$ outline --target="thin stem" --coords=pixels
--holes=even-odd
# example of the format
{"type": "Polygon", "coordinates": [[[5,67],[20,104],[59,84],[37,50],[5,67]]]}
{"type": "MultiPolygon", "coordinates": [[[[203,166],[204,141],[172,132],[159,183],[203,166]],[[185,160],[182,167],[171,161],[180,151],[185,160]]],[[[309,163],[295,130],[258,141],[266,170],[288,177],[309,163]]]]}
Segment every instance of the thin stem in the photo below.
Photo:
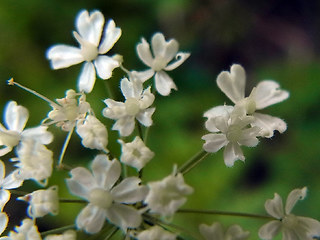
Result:
{"type": "Polygon", "coordinates": [[[106,89],[107,89],[108,95],[110,99],[114,99],[114,95],[112,89],[110,85],[109,80],[104,80],[106,89]]]}
{"type": "Polygon", "coordinates": [[[204,214],[217,215],[230,216],[247,217],[251,218],[268,219],[274,219],[273,217],[269,216],[256,214],[244,213],[234,212],[230,212],[215,210],[205,210],[187,209],[180,209],[176,212],[181,213],[189,213],[204,214]]]}
{"type": "Polygon", "coordinates": [[[195,155],[181,166],[178,170],[178,172],[181,172],[184,176],[187,173],[209,155],[209,153],[203,150],[200,151],[200,152],[195,155]]]}
{"type": "Polygon", "coordinates": [[[66,138],[62,149],[60,155],[58,163],[58,168],[61,168],[63,159],[68,145],[70,141],[72,134],[74,130],[74,126],[68,133],[67,137],[66,138]]]}
{"type": "Polygon", "coordinates": [[[109,239],[113,236],[115,235],[113,234],[116,234],[119,229],[119,228],[114,226],[110,233],[108,234],[104,240],[108,240],[109,239]]]}
{"type": "Polygon", "coordinates": [[[71,224],[73,225],[69,225],[62,227],[50,230],[43,232],[41,234],[42,237],[50,234],[55,234],[60,233],[66,230],[73,229],[76,227],[75,224],[71,224]]]}
{"type": "Polygon", "coordinates": [[[150,127],[146,127],[144,135],[144,144],[147,145],[148,136],[150,131],[150,127]]]}
{"type": "Polygon", "coordinates": [[[136,120],[137,130],[138,128],[138,133],[142,141],[144,141],[144,137],[143,136],[141,124],[140,125],[139,121],[136,120]]]}
{"type": "Polygon", "coordinates": [[[35,91],[24,86],[16,82],[15,82],[13,78],[12,77],[9,81],[8,79],[8,85],[15,85],[20,88],[36,96],[50,104],[51,106],[56,107],[57,107],[58,109],[59,105],[51,100],[35,91]]]}
{"type": "Polygon", "coordinates": [[[88,202],[84,200],[70,199],[65,199],[62,198],[58,200],[60,201],[58,202],[63,203],[79,203],[83,204],[84,203],[88,203],[88,202]]]}
{"type": "Polygon", "coordinates": [[[11,189],[9,190],[11,194],[17,195],[20,196],[24,196],[30,193],[27,192],[18,190],[11,189]]]}

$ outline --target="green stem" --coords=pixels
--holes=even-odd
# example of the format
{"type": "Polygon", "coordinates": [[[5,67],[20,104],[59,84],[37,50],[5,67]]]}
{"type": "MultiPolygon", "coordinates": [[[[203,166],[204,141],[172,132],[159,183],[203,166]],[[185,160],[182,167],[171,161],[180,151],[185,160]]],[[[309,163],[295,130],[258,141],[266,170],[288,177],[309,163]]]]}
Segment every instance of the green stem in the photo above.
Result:
{"type": "Polygon", "coordinates": [[[147,145],[148,135],[150,131],[150,127],[148,127],[145,129],[144,140],[144,144],[147,145]]]}
{"type": "Polygon", "coordinates": [[[114,227],[111,231],[106,237],[104,240],[108,240],[109,239],[113,236],[115,235],[113,234],[116,234],[119,229],[118,227],[114,227]]]}
{"type": "Polygon", "coordinates": [[[178,172],[181,172],[184,176],[187,173],[209,155],[209,153],[203,150],[200,151],[200,152],[195,155],[181,166],[178,170],[178,172]]]}
{"type": "Polygon", "coordinates": [[[67,137],[66,138],[62,149],[60,155],[58,163],[58,168],[61,168],[63,159],[68,145],[70,141],[72,134],[74,130],[74,126],[68,133],[67,137]]]}
{"type": "Polygon", "coordinates": [[[72,199],[65,199],[62,198],[58,200],[60,201],[58,202],[63,203],[83,203],[81,204],[85,203],[89,203],[88,202],[84,200],[72,199]]]}
{"type": "Polygon", "coordinates": [[[20,196],[24,196],[30,193],[28,192],[17,190],[11,189],[9,190],[11,194],[17,195],[20,196]]]}
{"type": "Polygon", "coordinates": [[[114,99],[114,95],[111,87],[109,81],[111,80],[104,80],[106,89],[107,89],[108,95],[110,99],[114,99]]]}
{"type": "Polygon", "coordinates": [[[76,227],[75,224],[71,224],[73,225],[69,225],[62,227],[50,230],[43,232],[41,234],[42,237],[50,234],[55,234],[60,233],[66,230],[73,229],[76,227]]]}
{"type": "Polygon", "coordinates": [[[140,137],[142,141],[144,141],[143,132],[142,134],[142,129],[141,125],[139,121],[135,120],[136,122],[138,132],[139,136],[140,137]]]}
{"type": "Polygon", "coordinates": [[[230,212],[214,210],[204,210],[186,209],[180,209],[176,212],[181,213],[191,213],[202,214],[217,215],[230,216],[245,217],[254,218],[274,220],[274,218],[270,216],[256,214],[244,213],[234,212],[230,212]]]}

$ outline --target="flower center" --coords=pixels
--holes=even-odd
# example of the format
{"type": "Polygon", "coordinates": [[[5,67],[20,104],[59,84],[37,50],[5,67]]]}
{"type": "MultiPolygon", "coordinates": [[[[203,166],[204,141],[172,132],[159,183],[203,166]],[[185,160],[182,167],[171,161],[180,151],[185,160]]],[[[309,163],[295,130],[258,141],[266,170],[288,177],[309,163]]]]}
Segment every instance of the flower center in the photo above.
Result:
{"type": "Polygon", "coordinates": [[[89,197],[88,199],[90,202],[91,203],[99,207],[104,209],[108,209],[111,205],[113,200],[111,194],[107,191],[103,189],[97,188],[95,189],[94,189],[89,193],[89,197]]]}
{"type": "Polygon", "coordinates": [[[89,62],[97,58],[98,54],[98,47],[93,44],[89,42],[85,42],[81,43],[81,53],[84,59],[89,62]]]}
{"type": "Polygon", "coordinates": [[[140,111],[139,102],[137,99],[133,98],[128,98],[125,102],[125,106],[127,114],[133,116],[137,115],[139,112],[140,111]]]}
{"type": "Polygon", "coordinates": [[[237,125],[231,125],[230,127],[229,125],[228,132],[226,134],[227,139],[231,142],[237,142],[241,136],[242,130],[241,132],[241,128],[237,125]]]}
{"type": "Polygon", "coordinates": [[[298,221],[297,217],[291,214],[286,216],[285,216],[282,221],[284,226],[288,228],[294,228],[298,225],[298,221]]]}
{"type": "Polygon", "coordinates": [[[133,149],[132,154],[134,156],[137,158],[139,158],[143,155],[141,153],[138,149],[134,148],[136,149],[133,149]]]}
{"type": "Polygon", "coordinates": [[[156,57],[153,62],[152,65],[152,69],[155,71],[159,71],[165,68],[167,63],[166,62],[162,57],[156,57]]]}
{"type": "Polygon", "coordinates": [[[0,142],[3,143],[1,144],[9,147],[13,147],[17,145],[19,145],[18,144],[20,140],[20,134],[18,132],[14,131],[0,131],[0,142]]]}

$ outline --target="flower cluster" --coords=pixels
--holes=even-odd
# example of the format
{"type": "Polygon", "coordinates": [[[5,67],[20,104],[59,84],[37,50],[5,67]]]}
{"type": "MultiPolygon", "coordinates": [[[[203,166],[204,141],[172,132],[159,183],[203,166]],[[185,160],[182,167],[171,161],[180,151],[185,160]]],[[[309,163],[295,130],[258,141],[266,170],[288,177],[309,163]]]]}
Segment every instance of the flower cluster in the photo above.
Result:
{"type": "MultiPolygon", "coordinates": [[[[55,45],[47,50],[47,57],[53,69],[65,68],[78,63],[85,62],[77,84],[78,92],[72,89],[67,90],[64,97],[52,101],[40,94],[23,86],[11,79],[8,85],[16,85],[34,94],[47,102],[52,108],[38,126],[25,129],[29,114],[27,109],[13,101],[8,102],[4,111],[4,126],[0,123],[0,156],[7,156],[14,148],[16,156],[10,159],[16,168],[7,175],[4,162],[0,159],[0,235],[6,230],[4,240],[76,240],[76,230],[89,235],[96,235],[96,239],[110,239],[117,231],[126,239],[148,240],[152,239],[163,240],[184,239],[185,233],[172,222],[179,212],[223,214],[222,211],[210,211],[181,209],[195,189],[185,181],[186,169],[191,170],[210,153],[214,153],[224,147],[224,161],[227,167],[233,166],[235,161],[245,159],[241,146],[255,147],[261,138],[272,138],[275,130],[283,134],[287,127],[285,122],[280,118],[256,112],[288,98],[290,93],[281,89],[277,82],[269,80],[262,81],[245,97],[246,76],[243,67],[237,64],[232,65],[230,72],[224,71],[217,76],[218,87],[235,104],[214,107],[203,114],[206,118],[205,127],[210,133],[203,136],[204,143],[203,150],[179,168],[173,163],[173,172],[160,179],[145,180],[143,174],[148,164],[156,155],[156,151],[149,148],[147,141],[148,129],[157,120],[152,117],[156,111],[155,102],[156,97],[169,96],[172,89],[177,90],[177,86],[167,72],[179,67],[191,54],[179,51],[179,44],[175,39],[166,40],[162,33],[157,33],[152,36],[150,45],[144,38],[137,45],[136,49],[138,57],[150,69],[138,71],[126,69],[123,63],[123,57],[117,54],[112,57],[105,55],[121,37],[121,30],[112,19],[106,23],[102,12],[82,10],[76,18],[76,30],[73,35],[80,45],[79,48],[63,45],[55,45]],[[87,94],[93,94],[96,75],[105,81],[112,77],[113,70],[119,67],[127,75],[119,81],[123,99],[114,99],[111,94],[104,99],[105,108],[99,110],[100,114],[96,114],[87,99],[87,94]],[[75,224],[40,233],[37,226],[37,219],[49,214],[58,215],[61,208],[59,201],[85,205],[74,220],[75,224]],[[62,162],[73,132],[77,133],[81,140],[82,147],[89,149],[94,155],[93,160],[88,159],[89,169],[85,166],[70,167],[68,157],[62,162]],[[12,194],[20,195],[17,199],[27,202],[28,206],[26,216],[19,225],[6,231],[9,219],[4,209],[12,194]],[[58,190],[60,186],[47,186],[54,170],[66,171],[71,176],[64,180],[69,193],[77,198],[61,198],[58,190]],[[68,134],[62,148],[59,159],[47,147],[54,139],[53,134],[47,130],[54,125],[68,134]],[[13,190],[24,186],[24,182],[32,180],[40,184],[41,188],[28,193],[13,190]],[[110,141],[121,148],[120,154],[107,149],[110,141]],[[108,139],[111,130],[118,131],[119,139],[108,139]],[[104,121],[105,118],[115,122],[110,130],[104,121]],[[155,82],[146,83],[153,77],[155,82]]],[[[309,240],[320,237],[320,223],[313,218],[294,216],[291,211],[296,202],[306,196],[306,187],[294,190],[289,194],[284,211],[281,197],[277,194],[265,203],[266,210],[271,216],[249,214],[245,216],[273,219],[261,227],[258,234],[261,239],[272,239],[282,230],[283,240],[309,240]]],[[[200,224],[196,239],[215,240],[244,240],[249,238],[250,233],[237,224],[232,225],[225,231],[219,222],[215,222],[210,225],[200,224]]],[[[225,215],[246,215],[234,213],[225,215]]]]}

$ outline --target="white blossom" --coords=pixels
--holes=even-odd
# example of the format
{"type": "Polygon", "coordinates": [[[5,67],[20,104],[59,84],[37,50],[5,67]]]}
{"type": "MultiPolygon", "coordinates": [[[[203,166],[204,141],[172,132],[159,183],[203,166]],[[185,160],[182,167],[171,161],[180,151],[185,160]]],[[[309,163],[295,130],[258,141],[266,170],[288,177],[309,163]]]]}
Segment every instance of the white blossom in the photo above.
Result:
{"type": "Polygon", "coordinates": [[[11,101],[7,103],[4,113],[4,122],[7,128],[7,129],[0,123],[0,156],[4,155],[11,151],[14,147],[18,145],[21,140],[28,139],[33,139],[43,144],[47,144],[51,143],[53,139],[53,135],[47,131],[47,126],[40,126],[32,128],[26,129],[24,130],[26,124],[29,117],[29,112],[24,106],[18,105],[15,101],[11,101]]]}
{"type": "Polygon", "coordinates": [[[28,218],[27,218],[23,220],[20,226],[16,226],[14,230],[15,231],[10,231],[8,236],[6,237],[1,237],[0,239],[3,240],[42,240],[41,236],[36,225],[34,221],[28,218]]]}
{"type": "Polygon", "coordinates": [[[251,124],[254,120],[254,117],[246,115],[244,108],[240,106],[234,108],[229,106],[218,106],[206,112],[204,116],[210,117],[209,118],[206,123],[206,128],[212,133],[204,135],[202,138],[205,142],[203,146],[203,149],[208,152],[216,152],[225,146],[224,153],[224,160],[225,164],[229,167],[233,166],[235,161],[239,159],[243,161],[246,160],[240,147],[242,145],[250,147],[253,147],[257,145],[259,141],[257,137],[260,133],[261,129],[256,126],[252,127],[251,124]]]}
{"type": "Polygon", "coordinates": [[[33,218],[37,218],[45,216],[45,215],[50,213],[54,215],[57,215],[59,210],[58,187],[56,186],[49,187],[51,188],[37,190],[33,192],[22,197],[19,197],[19,200],[23,200],[29,202],[28,212],[29,216],[33,218]]]}
{"type": "Polygon", "coordinates": [[[140,137],[136,136],[132,142],[126,143],[120,139],[118,141],[122,146],[120,161],[126,164],[135,168],[139,171],[154,157],[154,153],[146,146],[140,137]]]}
{"type": "Polygon", "coordinates": [[[201,234],[204,238],[206,240],[243,240],[248,239],[248,238],[250,234],[248,231],[244,231],[239,225],[231,225],[225,232],[222,225],[218,222],[214,222],[212,225],[200,224],[199,226],[199,230],[201,234]]]}
{"type": "MultiPolygon", "coordinates": [[[[1,235],[4,231],[6,228],[8,224],[8,217],[6,213],[1,211],[3,210],[1,208],[0,217],[0,237],[1,235]]],[[[1,237],[0,239],[2,239],[1,237]]]]}
{"type": "Polygon", "coordinates": [[[56,234],[52,235],[52,234],[47,236],[47,237],[44,238],[44,240],[76,240],[76,232],[73,230],[68,230],[66,231],[62,234],[56,234]]]}
{"type": "Polygon", "coordinates": [[[121,136],[129,136],[133,132],[135,125],[135,119],[139,121],[143,125],[147,127],[151,126],[153,122],[152,121],[151,117],[155,110],[155,108],[149,108],[153,103],[155,97],[151,92],[150,87],[144,90],[143,89],[142,83],[129,81],[126,77],[121,80],[121,91],[125,98],[125,102],[119,102],[112,99],[107,99],[103,102],[108,106],[103,109],[103,115],[108,118],[112,119],[117,121],[112,128],[114,130],[118,130],[121,136]]]}
{"type": "Polygon", "coordinates": [[[259,113],[255,113],[256,110],[260,110],[272,105],[283,101],[289,97],[289,92],[280,89],[280,85],[276,82],[272,80],[265,80],[259,83],[250,93],[249,97],[245,97],[245,92],[246,76],[245,71],[242,66],[234,63],[231,67],[230,72],[224,71],[219,74],[217,78],[217,82],[218,86],[234,104],[238,105],[242,105],[246,110],[247,114],[254,116],[254,120],[251,125],[260,127],[263,131],[262,130],[260,134],[264,137],[268,137],[269,138],[273,136],[275,129],[281,133],[282,133],[286,130],[287,126],[285,122],[279,118],[264,114],[259,113]]]}
{"type": "Polygon", "coordinates": [[[145,202],[152,213],[156,213],[162,216],[167,217],[171,217],[177,211],[179,207],[185,203],[188,198],[185,197],[193,193],[193,188],[186,184],[184,181],[183,175],[180,173],[174,173],[159,181],[150,182],[147,184],[149,188],[149,192],[145,200],[145,202]]]}
{"type": "Polygon", "coordinates": [[[298,200],[303,200],[306,196],[307,188],[305,187],[301,189],[295,189],[290,192],[287,198],[286,202],[285,209],[283,209],[283,202],[281,198],[276,192],[273,199],[268,199],[265,203],[265,208],[268,213],[276,219],[263,225],[259,230],[259,238],[267,240],[273,239],[281,230],[282,234],[282,240],[310,240],[320,237],[320,222],[312,218],[306,217],[297,216],[291,213],[292,210],[298,200]]]}
{"type": "Polygon", "coordinates": [[[121,173],[121,164],[117,159],[109,160],[107,155],[97,155],[91,164],[92,173],[83,167],[78,167],[72,170],[71,171],[71,178],[67,180],[68,187],[71,193],[80,197],[88,201],[89,203],[80,213],[77,217],[76,222],[77,227],[84,230],[89,233],[96,233],[100,231],[103,226],[106,219],[113,224],[125,231],[129,228],[135,228],[141,225],[142,219],[141,214],[137,209],[129,205],[144,200],[148,190],[146,186],[140,185],[141,180],[136,177],[130,177],[123,179],[119,184],[115,185],[119,178],[121,173]]]}
{"type": "Polygon", "coordinates": [[[46,184],[46,180],[50,177],[52,173],[53,163],[53,155],[52,151],[48,150],[46,146],[32,139],[28,139],[21,142],[16,152],[18,157],[10,160],[16,162],[15,166],[18,167],[18,172],[16,175],[17,178],[25,180],[26,179],[32,179],[39,182],[41,184],[46,184]]]}
{"type": "Polygon", "coordinates": [[[7,189],[13,189],[17,188],[21,186],[23,182],[24,181],[15,177],[17,173],[16,171],[11,172],[8,176],[4,176],[6,175],[5,170],[5,165],[1,159],[0,161],[0,208],[1,212],[2,210],[5,205],[9,200],[11,195],[9,190],[7,189]]]}
{"type": "Polygon", "coordinates": [[[108,137],[108,133],[107,129],[95,116],[91,115],[87,115],[85,119],[77,121],[76,130],[76,131],[81,138],[82,140],[82,145],[86,147],[91,149],[95,149],[107,151],[108,137]]]}
{"type": "Polygon", "coordinates": [[[175,240],[176,238],[176,234],[170,232],[165,230],[162,228],[156,225],[154,226],[149,228],[139,233],[136,238],[139,240],[175,240]]]}
{"type": "Polygon", "coordinates": [[[71,89],[66,91],[66,96],[60,99],[56,99],[57,104],[52,102],[51,106],[53,109],[48,113],[48,117],[42,121],[44,125],[56,124],[57,127],[61,127],[62,130],[67,131],[71,131],[75,127],[77,120],[83,120],[88,112],[92,111],[90,105],[87,101],[86,103],[86,98],[85,94],[81,93],[77,93],[71,89]],[[79,97],[77,101],[78,95],[79,97]]]}
{"type": "Polygon", "coordinates": [[[117,27],[112,19],[109,20],[104,29],[103,29],[105,21],[103,14],[99,11],[94,11],[89,14],[87,10],[82,10],[78,15],[76,19],[76,27],[77,31],[73,31],[73,35],[80,45],[80,48],[59,44],[61,45],[56,45],[50,48],[47,53],[47,57],[51,62],[52,69],[58,69],[65,68],[85,61],[78,82],[78,89],[87,93],[91,92],[94,86],[96,75],[96,70],[98,76],[103,79],[107,79],[111,77],[113,69],[120,66],[119,61],[115,58],[105,55],[113,46],[121,36],[121,29],[117,27]]]}
{"type": "Polygon", "coordinates": [[[150,48],[150,47],[147,41],[143,38],[137,46],[137,52],[139,57],[145,65],[146,65],[152,69],[140,73],[141,78],[146,80],[150,78],[154,75],[155,81],[155,88],[161,95],[165,96],[169,95],[172,89],[178,90],[174,82],[171,78],[166,72],[174,69],[181,65],[190,55],[189,53],[178,52],[179,45],[177,41],[173,39],[166,41],[162,33],[157,33],[152,36],[151,43],[152,54],[150,48]],[[173,61],[174,57],[176,60],[173,61]]]}

